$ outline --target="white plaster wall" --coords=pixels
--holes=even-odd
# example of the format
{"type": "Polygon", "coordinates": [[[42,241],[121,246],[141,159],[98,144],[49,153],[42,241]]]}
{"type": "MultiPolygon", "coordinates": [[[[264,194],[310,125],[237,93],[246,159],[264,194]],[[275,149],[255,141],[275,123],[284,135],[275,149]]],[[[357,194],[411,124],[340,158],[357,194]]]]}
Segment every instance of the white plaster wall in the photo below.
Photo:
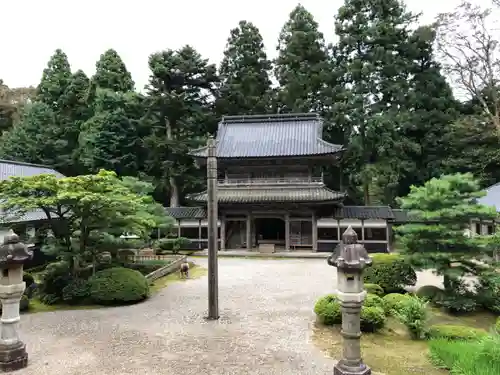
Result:
{"type": "Polygon", "coordinates": [[[4,237],[9,233],[10,229],[11,228],[1,227],[0,228],[0,244],[3,243],[4,237]]]}
{"type": "MultiPolygon", "coordinates": [[[[183,227],[198,227],[199,225],[199,221],[197,220],[180,220],[180,226],[183,227]]],[[[201,220],[201,226],[204,227],[208,226],[208,221],[206,220],[201,220]]],[[[176,221],[175,226],[176,227],[178,227],[178,223],[176,221]]],[[[220,221],[218,221],[217,225],[220,226],[220,221]]]]}
{"type": "MultiPolygon", "coordinates": [[[[370,219],[368,220],[364,220],[364,228],[385,228],[387,225],[385,220],[370,219]]],[[[317,224],[318,228],[333,228],[331,227],[337,228],[338,224],[337,220],[333,219],[323,218],[319,219],[317,224]]],[[[362,224],[361,220],[353,219],[343,219],[339,221],[341,227],[347,227],[349,226],[362,228],[362,224]]]]}

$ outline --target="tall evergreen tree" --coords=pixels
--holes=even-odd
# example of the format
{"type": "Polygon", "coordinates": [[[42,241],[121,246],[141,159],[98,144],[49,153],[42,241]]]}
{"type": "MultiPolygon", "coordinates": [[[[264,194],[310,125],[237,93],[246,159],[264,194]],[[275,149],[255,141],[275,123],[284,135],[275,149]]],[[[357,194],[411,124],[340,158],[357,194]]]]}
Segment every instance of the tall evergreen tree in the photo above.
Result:
{"type": "Polygon", "coordinates": [[[121,93],[106,89],[98,89],[94,104],[95,115],[82,126],[80,137],[80,147],[79,154],[81,162],[92,172],[96,172],[100,169],[112,170],[121,176],[136,176],[138,172],[139,157],[141,144],[138,132],[138,124],[143,113],[139,109],[141,105],[141,97],[134,92],[121,93]]]}
{"type": "Polygon", "coordinates": [[[274,72],[280,86],[277,101],[277,107],[280,112],[307,112],[314,111],[320,113],[324,113],[324,106],[325,90],[331,82],[331,67],[323,35],[318,29],[318,24],[313,17],[302,5],[298,5],[290,14],[290,18],[283,27],[278,39],[278,56],[275,62],[274,72]]]}
{"type": "Polygon", "coordinates": [[[109,49],[101,55],[99,60],[96,63],[96,72],[92,78],[93,84],[100,88],[107,89],[117,92],[126,92],[134,90],[134,86],[135,84],[130,73],[127,69],[122,59],[114,49],[109,49]]]}
{"type": "Polygon", "coordinates": [[[37,87],[37,91],[35,100],[44,103],[48,105],[56,112],[63,109],[64,103],[61,103],[61,99],[71,80],[72,74],[70,65],[66,54],[61,49],[57,49],[50,59],[47,66],[43,72],[41,81],[37,87]]]}
{"type": "Polygon", "coordinates": [[[346,129],[351,132],[350,158],[357,162],[351,164],[348,169],[352,177],[351,184],[361,184],[364,204],[372,204],[374,194],[387,200],[387,187],[394,189],[402,172],[414,168],[406,154],[408,147],[414,147],[402,139],[397,132],[403,122],[408,121],[409,115],[403,111],[409,86],[408,79],[412,61],[405,54],[409,36],[408,27],[415,18],[398,0],[347,0],[340,9],[336,19],[336,33],[339,39],[336,49],[336,62],[344,72],[348,93],[348,104],[343,115],[350,124],[346,129]],[[394,155],[400,158],[398,163],[392,158],[394,155]]]}
{"type": "Polygon", "coordinates": [[[238,27],[231,30],[219,72],[221,85],[216,104],[217,113],[221,115],[256,114],[268,113],[271,108],[271,82],[269,77],[271,65],[264,50],[264,45],[262,37],[257,27],[250,22],[240,21],[238,27]]]}
{"type": "Polygon", "coordinates": [[[192,158],[188,156],[188,151],[200,145],[200,138],[204,137],[208,131],[214,131],[208,128],[207,124],[213,121],[213,97],[214,85],[217,81],[216,72],[216,67],[212,65],[190,46],[186,46],[178,50],[167,50],[151,55],[149,61],[151,72],[148,89],[148,110],[144,120],[151,126],[151,134],[145,141],[146,147],[149,151],[147,166],[147,174],[155,178],[157,190],[171,206],[179,206],[181,192],[191,189],[203,179],[199,178],[192,158]]]}

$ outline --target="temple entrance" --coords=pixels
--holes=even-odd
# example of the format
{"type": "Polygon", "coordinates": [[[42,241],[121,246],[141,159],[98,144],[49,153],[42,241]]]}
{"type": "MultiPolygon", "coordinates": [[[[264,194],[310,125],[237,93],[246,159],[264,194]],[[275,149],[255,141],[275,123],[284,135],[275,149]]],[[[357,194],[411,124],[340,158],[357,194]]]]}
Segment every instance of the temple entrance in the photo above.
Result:
{"type": "Polygon", "coordinates": [[[262,243],[269,244],[273,244],[278,247],[285,247],[285,220],[278,218],[255,218],[255,230],[256,240],[257,246],[262,243]]]}

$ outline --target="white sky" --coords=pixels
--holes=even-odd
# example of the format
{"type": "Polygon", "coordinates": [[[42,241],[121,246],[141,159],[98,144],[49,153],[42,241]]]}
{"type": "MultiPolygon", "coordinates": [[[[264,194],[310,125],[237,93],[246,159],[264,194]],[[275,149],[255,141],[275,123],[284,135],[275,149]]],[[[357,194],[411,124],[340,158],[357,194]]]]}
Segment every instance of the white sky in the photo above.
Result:
{"type": "MultiPolygon", "coordinates": [[[[95,62],[107,48],[117,49],[132,74],[139,90],[146,84],[149,74],[147,64],[148,56],[155,51],[167,48],[175,49],[187,44],[194,46],[204,57],[215,63],[220,61],[230,29],[243,19],[253,22],[261,31],[270,57],[274,57],[276,43],[280,29],[287,19],[290,12],[297,4],[299,0],[253,0],[249,1],[213,0],[139,0],[88,0],[84,1],[52,0],[10,0],[2,1],[0,9],[3,35],[1,48],[3,55],[0,59],[0,78],[11,87],[35,85],[39,82],[42,72],[55,49],[60,48],[67,53],[73,70],[82,69],[89,75],[93,74],[95,62]]],[[[313,14],[327,40],[334,41],[334,17],[344,0],[301,0],[302,4],[313,14]]],[[[459,0],[406,0],[409,10],[423,13],[423,22],[431,22],[438,13],[452,10],[459,0]]],[[[473,0],[474,3],[489,6],[491,0],[473,0]]]]}

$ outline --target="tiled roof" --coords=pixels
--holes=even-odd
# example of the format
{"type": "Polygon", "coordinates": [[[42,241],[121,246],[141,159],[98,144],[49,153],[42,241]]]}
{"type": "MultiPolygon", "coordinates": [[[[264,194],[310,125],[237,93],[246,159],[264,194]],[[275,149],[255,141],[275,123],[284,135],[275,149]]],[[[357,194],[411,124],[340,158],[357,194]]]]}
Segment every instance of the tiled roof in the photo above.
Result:
{"type": "MultiPolygon", "coordinates": [[[[47,166],[35,164],[0,159],[0,182],[11,177],[28,177],[43,174],[52,174],[62,178],[64,175],[47,166]]],[[[0,223],[18,223],[45,220],[46,216],[44,212],[40,210],[35,210],[37,211],[30,212],[20,217],[13,217],[8,215],[4,216],[0,214],[0,223]]]]}
{"type": "Polygon", "coordinates": [[[165,210],[166,214],[176,219],[202,219],[207,217],[205,209],[201,207],[166,207],[165,210]]]}
{"type": "MultiPolygon", "coordinates": [[[[325,187],[292,187],[258,188],[244,188],[240,187],[234,188],[224,188],[218,187],[218,202],[223,203],[249,203],[272,202],[322,202],[340,200],[345,197],[345,193],[333,191],[325,187]]],[[[207,191],[200,193],[191,195],[188,199],[199,202],[207,202],[207,191]]]]}
{"type": "Polygon", "coordinates": [[[409,221],[410,221],[410,219],[407,211],[402,209],[393,209],[394,219],[392,220],[396,223],[405,223],[409,221]]]}
{"type": "Polygon", "coordinates": [[[0,159],[0,181],[6,180],[10,177],[26,177],[38,175],[43,174],[53,174],[59,177],[63,177],[65,176],[51,168],[47,166],[13,161],[0,159]]]}
{"type": "Polygon", "coordinates": [[[341,219],[343,218],[348,219],[394,219],[393,211],[390,207],[386,206],[343,206],[335,209],[334,213],[334,217],[341,219]]]}
{"type": "MultiPolygon", "coordinates": [[[[247,158],[324,155],[334,154],[344,150],[341,145],[332,144],[322,140],[322,133],[323,127],[321,118],[316,114],[281,114],[277,115],[239,116],[228,116],[223,118],[219,124],[216,141],[218,158],[247,158]]],[[[193,156],[203,158],[207,156],[206,146],[190,152],[193,156]]]]}

